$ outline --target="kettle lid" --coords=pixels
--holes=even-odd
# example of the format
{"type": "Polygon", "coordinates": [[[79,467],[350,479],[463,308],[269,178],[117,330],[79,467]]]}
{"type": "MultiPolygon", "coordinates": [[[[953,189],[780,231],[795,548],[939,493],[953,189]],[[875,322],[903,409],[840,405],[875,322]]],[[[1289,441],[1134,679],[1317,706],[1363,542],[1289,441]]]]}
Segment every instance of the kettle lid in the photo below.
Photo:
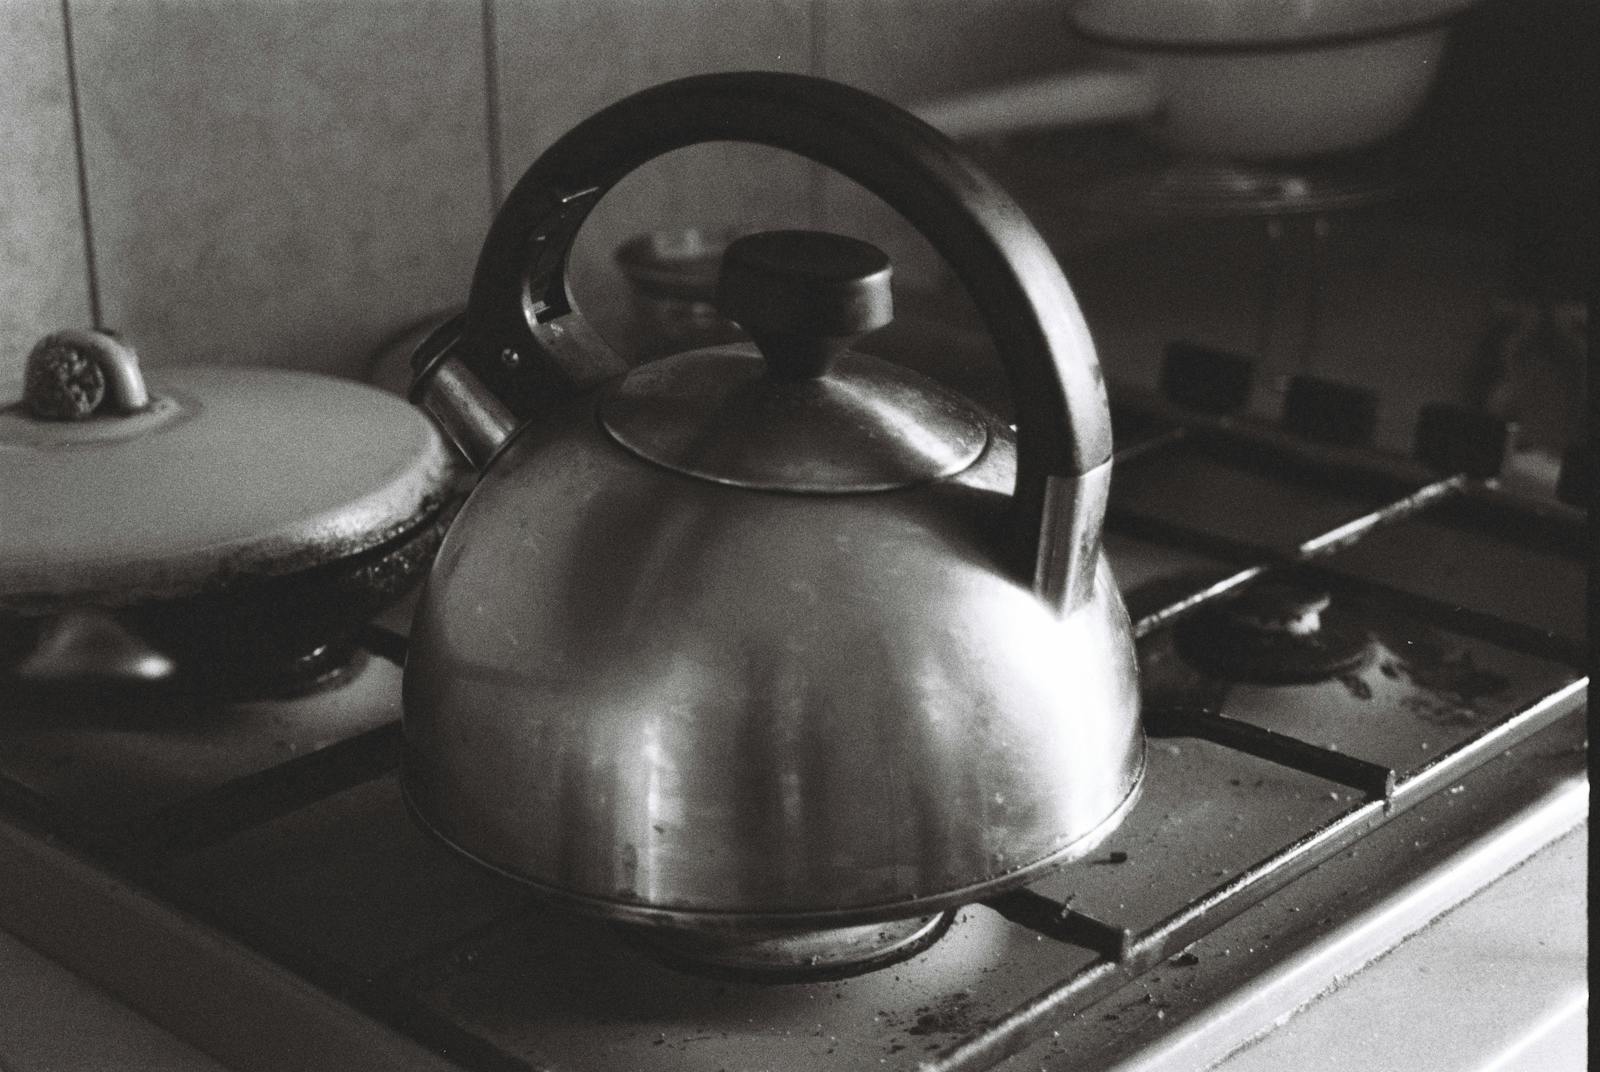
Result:
{"type": "Polygon", "coordinates": [[[724,256],[717,291],[719,310],[750,333],[756,345],[693,351],[640,366],[618,382],[601,402],[601,422],[613,439],[640,457],[680,472],[721,483],[757,489],[817,493],[882,491],[939,479],[963,471],[981,456],[988,442],[988,422],[964,398],[907,369],[849,350],[856,337],[886,325],[892,317],[889,258],[870,243],[814,231],[774,231],[746,236],[731,243],[724,256]]]}

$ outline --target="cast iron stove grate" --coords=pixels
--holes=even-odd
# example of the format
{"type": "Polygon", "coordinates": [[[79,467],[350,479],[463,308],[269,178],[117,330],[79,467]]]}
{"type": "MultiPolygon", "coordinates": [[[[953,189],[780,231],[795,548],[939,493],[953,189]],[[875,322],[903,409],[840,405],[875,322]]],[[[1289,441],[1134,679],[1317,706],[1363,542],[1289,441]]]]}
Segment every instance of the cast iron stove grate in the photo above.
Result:
{"type": "MultiPolygon", "coordinates": [[[[0,924],[101,980],[182,1034],[196,1025],[170,1022],[233,999],[273,1010],[273,1043],[242,1053],[238,1021],[196,1041],[244,1067],[273,1067],[297,1043],[353,1055],[373,1038],[350,1025],[370,1016],[426,1061],[425,1050],[469,1068],[591,1067],[572,1055],[590,1049],[597,1067],[627,1067],[643,1053],[658,1067],[745,1067],[852,1067],[857,1063],[947,1071],[985,1069],[1056,1037],[1046,1061],[1067,1052],[1062,1029],[1163,1016],[1150,981],[1196,963],[1195,943],[1319,867],[1335,869],[1358,850],[1375,855],[1408,813],[1425,812],[1433,827],[1407,844],[1455,847],[1559,773],[1579,769],[1585,685],[1581,583],[1587,576],[1584,519],[1574,510],[1513,502],[1476,477],[1433,477],[1417,466],[1324,448],[1147,403],[1121,413],[1122,450],[1107,539],[1135,613],[1147,678],[1146,711],[1156,785],[1099,858],[963,911],[963,922],[921,958],[968,956],[976,934],[1000,951],[976,968],[959,966],[891,1009],[900,975],[752,994],[617,957],[596,923],[570,920],[511,889],[452,878],[422,881],[454,914],[448,926],[420,938],[409,931],[379,956],[337,929],[385,910],[378,889],[404,900],[403,880],[385,876],[348,895],[313,874],[241,895],[228,876],[261,886],[249,852],[268,861],[338,855],[281,846],[322,836],[306,816],[392,795],[399,729],[391,716],[246,771],[234,770],[136,814],[57,794],[14,759],[27,751],[12,724],[0,719],[0,800],[16,834],[0,840],[0,854],[12,858],[0,924]],[[1209,680],[1174,661],[1173,631],[1241,592],[1282,577],[1324,588],[1336,603],[1380,607],[1418,638],[1455,638],[1407,703],[1438,694],[1450,700],[1415,723],[1435,739],[1418,743],[1390,733],[1376,757],[1357,738],[1334,745],[1317,724],[1295,733],[1229,709],[1278,695],[1209,680]],[[1203,788],[1178,783],[1225,777],[1218,798],[1239,802],[1253,785],[1279,786],[1297,825],[1266,851],[1209,870],[1198,863],[1214,848],[1162,860],[1142,849],[1187,814],[1180,802],[1203,788]],[[1455,557],[1546,579],[1579,609],[1553,612],[1541,588],[1523,609],[1462,597],[1459,575],[1414,585],[1384,544],[1447,533],[1455,557]],[[146,965],[143,976],[108,965],[105,950],[84,955],[42,905],[53,900],[78,912],[71,929],[128,943],[116,958],[149,956],[138,937],[150,914],[178,921],[170,965],[146,965]],[[665,980],[686,995],[640,1011],[602,1003],[555,1026],[527,997],[561,1005],[563,991],[638,995],[665,980]],[[1163,509],[1169,486],[1221,472],[1211,493],[1248,496],[1230,508],[1163,509]],[[650,1029],[713,1008],[749,1010],[790,1026],[714,1024],[703,1033],[650,1029]],[[1499,779],[1478,808],[1458,806],[1457,793],[1481,771],[1499,779]],[[72,890],[83,874],[101,874],[119,893],[89,898],[72,890]],[[311,926],[280,904],[341,902],[311,926]],[[1116,878],[1140,864],[1169,872],[1171,884],[1116,878]],[[223,977],[210,995],[180,996],[186,972],[200,985],[223,977]],[[799,1016],[790,1006],[823,1001],[847,1012],[799,1016]],[[1486,705],[1465,694],[1466,679],[1491,682],[1486,705]],[[849,1022],[868,1025],[854,1038],[831,1030],[849,1022]],[[1117,897],[1155,899],[1120,913],[1117,897]],[[1211,691],[1162,685],[1172,675],[1211,691]],[[323,1015],[319,1002],[361,1015],[323,1015]],[[1439,665],[1457,674],[1440,692],[1439,665]],[[553,963],[573,977],[540,976],[553,963]],[[793,1027],[816,1018],[814,1035],[793,1027]]],[[[400,663],[405,639],[375,627],[364,638],[375,663],[400,663]]],[[[363,804],[390,838],[398,806],[363,804]]],[[[1087,1039],[1069,1064],[1116,1049],[1087,1039]]],[[[916,959],[903,967],[906,987],[915,984],[916,959]]],[[[343,880],[360,887],[359,866],[349,866],[343,880]]]]}

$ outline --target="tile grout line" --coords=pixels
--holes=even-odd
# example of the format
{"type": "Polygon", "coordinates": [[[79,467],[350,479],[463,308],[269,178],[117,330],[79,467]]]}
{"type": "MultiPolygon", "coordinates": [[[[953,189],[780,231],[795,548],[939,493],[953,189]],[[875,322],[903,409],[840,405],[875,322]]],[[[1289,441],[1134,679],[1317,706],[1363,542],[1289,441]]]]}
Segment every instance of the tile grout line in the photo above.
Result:
{"type": "Polygon", "coordinates": [[[497,28],[495,14],[495,0],[481,0],[484,59],[487,153],[489,173],[490,217],[495,215],[504,199],[503,136],[501,124],[500,77],[497,44],[497,28]]]}
{"type": "Polygon", "coordinates": [[[98,283],[98,269],[96,259],[79,83],[77,75],[70,0],[60,0],[65,58],[65,67],[72,123],[80,213],[83,236],[88,300],[92,328],[103,329],[102,307],[98,283]]]}
{"type": "Polygon", "coordinates": [[[72,42],[72,0],[61,0],[61,29],[62,45],[66,46],[67,72],[67,100],[72,110],[72,148],[78,169],[78,216],[83,222],[83,263],[90,302],[90,325],[97,330],[104,328],[99,295],[99,267],[94,260],[94,223],[90,208],[90,171],[83,141],[83,107],[78,94],[78,74],[77,53],[72,42]]]}
{"type": "MultiPolygon", "coordinates": [[[[808,61],[808,73],[817,77],[827,77],[828,67],[825,51],[827,0],[810,0],[810,55],[808,61]]],[[[820,165],[813,165],[810,171],[808,196],[810,224],[815,229],[827,229],[828,187],[833,173],[820,165]]]]}

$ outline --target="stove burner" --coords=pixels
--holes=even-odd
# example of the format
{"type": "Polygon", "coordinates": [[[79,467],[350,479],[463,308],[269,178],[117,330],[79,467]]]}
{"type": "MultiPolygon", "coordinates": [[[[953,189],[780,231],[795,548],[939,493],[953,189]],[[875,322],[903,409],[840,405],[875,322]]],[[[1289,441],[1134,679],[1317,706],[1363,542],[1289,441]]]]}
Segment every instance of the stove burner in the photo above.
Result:
{"type": "Polygon", "coordinates": [[[765,983],[806,983],[836,980],[863,974],[905,961],[930,947],[948,930],[955,914],[953,910],[931,915],[850,927],[803,931],[738,929],[685,931],[624,924],[622,931],[630,942],[674,969],[713,978],[765,983]]]}
{"type": "Polygon", "coordinates": [[[175,648],[148,640],[106,612],[77,611],[45,619],[0,619],[0,684],[11,690],[48,701],[52,697],[65,701],[88,696],[120,697],[129,701],[203,695],[226,700],[285,699],[317,692],[346,680],[366,663],[357,636],[345,635],[319,642],[284,645],[268,644],[175,648]]]}
{"type": "Polygon", "coordinates": [[[345,637],[296,653],[282,653],[276,658],[245,658],[216,665],[207,672],[195,673],[189,683],[196,688],[233,698],[287,699],[307,695],[339,684],[357,672],[366,663],[365,655],[351,638],[345,637]]]}
{"type": "Polygon", "coordinates": [[[1176,625],[1173,638],[1178,651],[1193,667],[1225,679],[1270,684],[1310,683],[1328,679],[1360,666],[1373,652],[1372,638],[1360,622],[1333,601],[1327,592],[1281,579],[1259,582],[1241,595],[1206,607],[1176,625]]]}

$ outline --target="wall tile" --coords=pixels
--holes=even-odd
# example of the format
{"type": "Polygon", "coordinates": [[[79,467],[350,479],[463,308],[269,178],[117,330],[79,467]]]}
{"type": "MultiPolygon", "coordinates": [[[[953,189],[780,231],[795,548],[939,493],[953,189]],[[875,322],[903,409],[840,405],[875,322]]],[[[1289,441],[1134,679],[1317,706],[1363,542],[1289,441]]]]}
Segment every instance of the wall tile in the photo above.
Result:
{"type": "Polygon", "coordinates": [[[14,398],[24,357],[38,337],[56,328],[89,325],[90,313],[62,15],[59,0],[0,0],[0,147],[0,405],[14,398]]]}
{"type": "MultiPolygon", "coordinates": [[[[905,105],[967,88],[1018,81],[1065,67],[1082,51],[1070,33],[1065,4],[1058,0],[820,0],[819,73],[905,105]]],[[[899,278],[910,286],[947,286],[954,278],[924,240],[873,196],[846,180],[830,177],[824,188],[821,211],[830,226],[880,244],[892,255],[899,278]]]]}
{"type": "MultiPolygon", "coordinates": [[[[710,0],[692,4],[653,0],[545,0],[536,3],[496,0],[496,12],[505,188],[509,189],[543,149],[578,122],[629,93],[677,77],[722,70],[755,69],[807,72],[813,68],[812,0],[710,0]]],[[[704,145],[668,155],[641,168],[618,185],[598,207],[579,238],[572,265],[573,292],[590,317],[609,335],[625,311],[626,293],[610,262],[614,249],[628,236],[645,230],[690,226],[805,226],[812,220],[817,169],[785,154],[753,146],[704,145]]]]}
{"type": "Polygon", "coordinates": [[[217,361],[273,364],[360,374],[375,345],[398,326],[464,296],[490,207],[482,7],[476,0],[229,0],[72,0],[94,236],[105,322],[128,335],[147,363],[217,361]]]}
{"type": "Polygon", "coordinates": [[[821,0],[823,74],[903,103],[932,95],[980,85],[1005,83],[1059,69],[1077,50],[1066,15],[1067,6],[1058,0],[821,0]]]}

